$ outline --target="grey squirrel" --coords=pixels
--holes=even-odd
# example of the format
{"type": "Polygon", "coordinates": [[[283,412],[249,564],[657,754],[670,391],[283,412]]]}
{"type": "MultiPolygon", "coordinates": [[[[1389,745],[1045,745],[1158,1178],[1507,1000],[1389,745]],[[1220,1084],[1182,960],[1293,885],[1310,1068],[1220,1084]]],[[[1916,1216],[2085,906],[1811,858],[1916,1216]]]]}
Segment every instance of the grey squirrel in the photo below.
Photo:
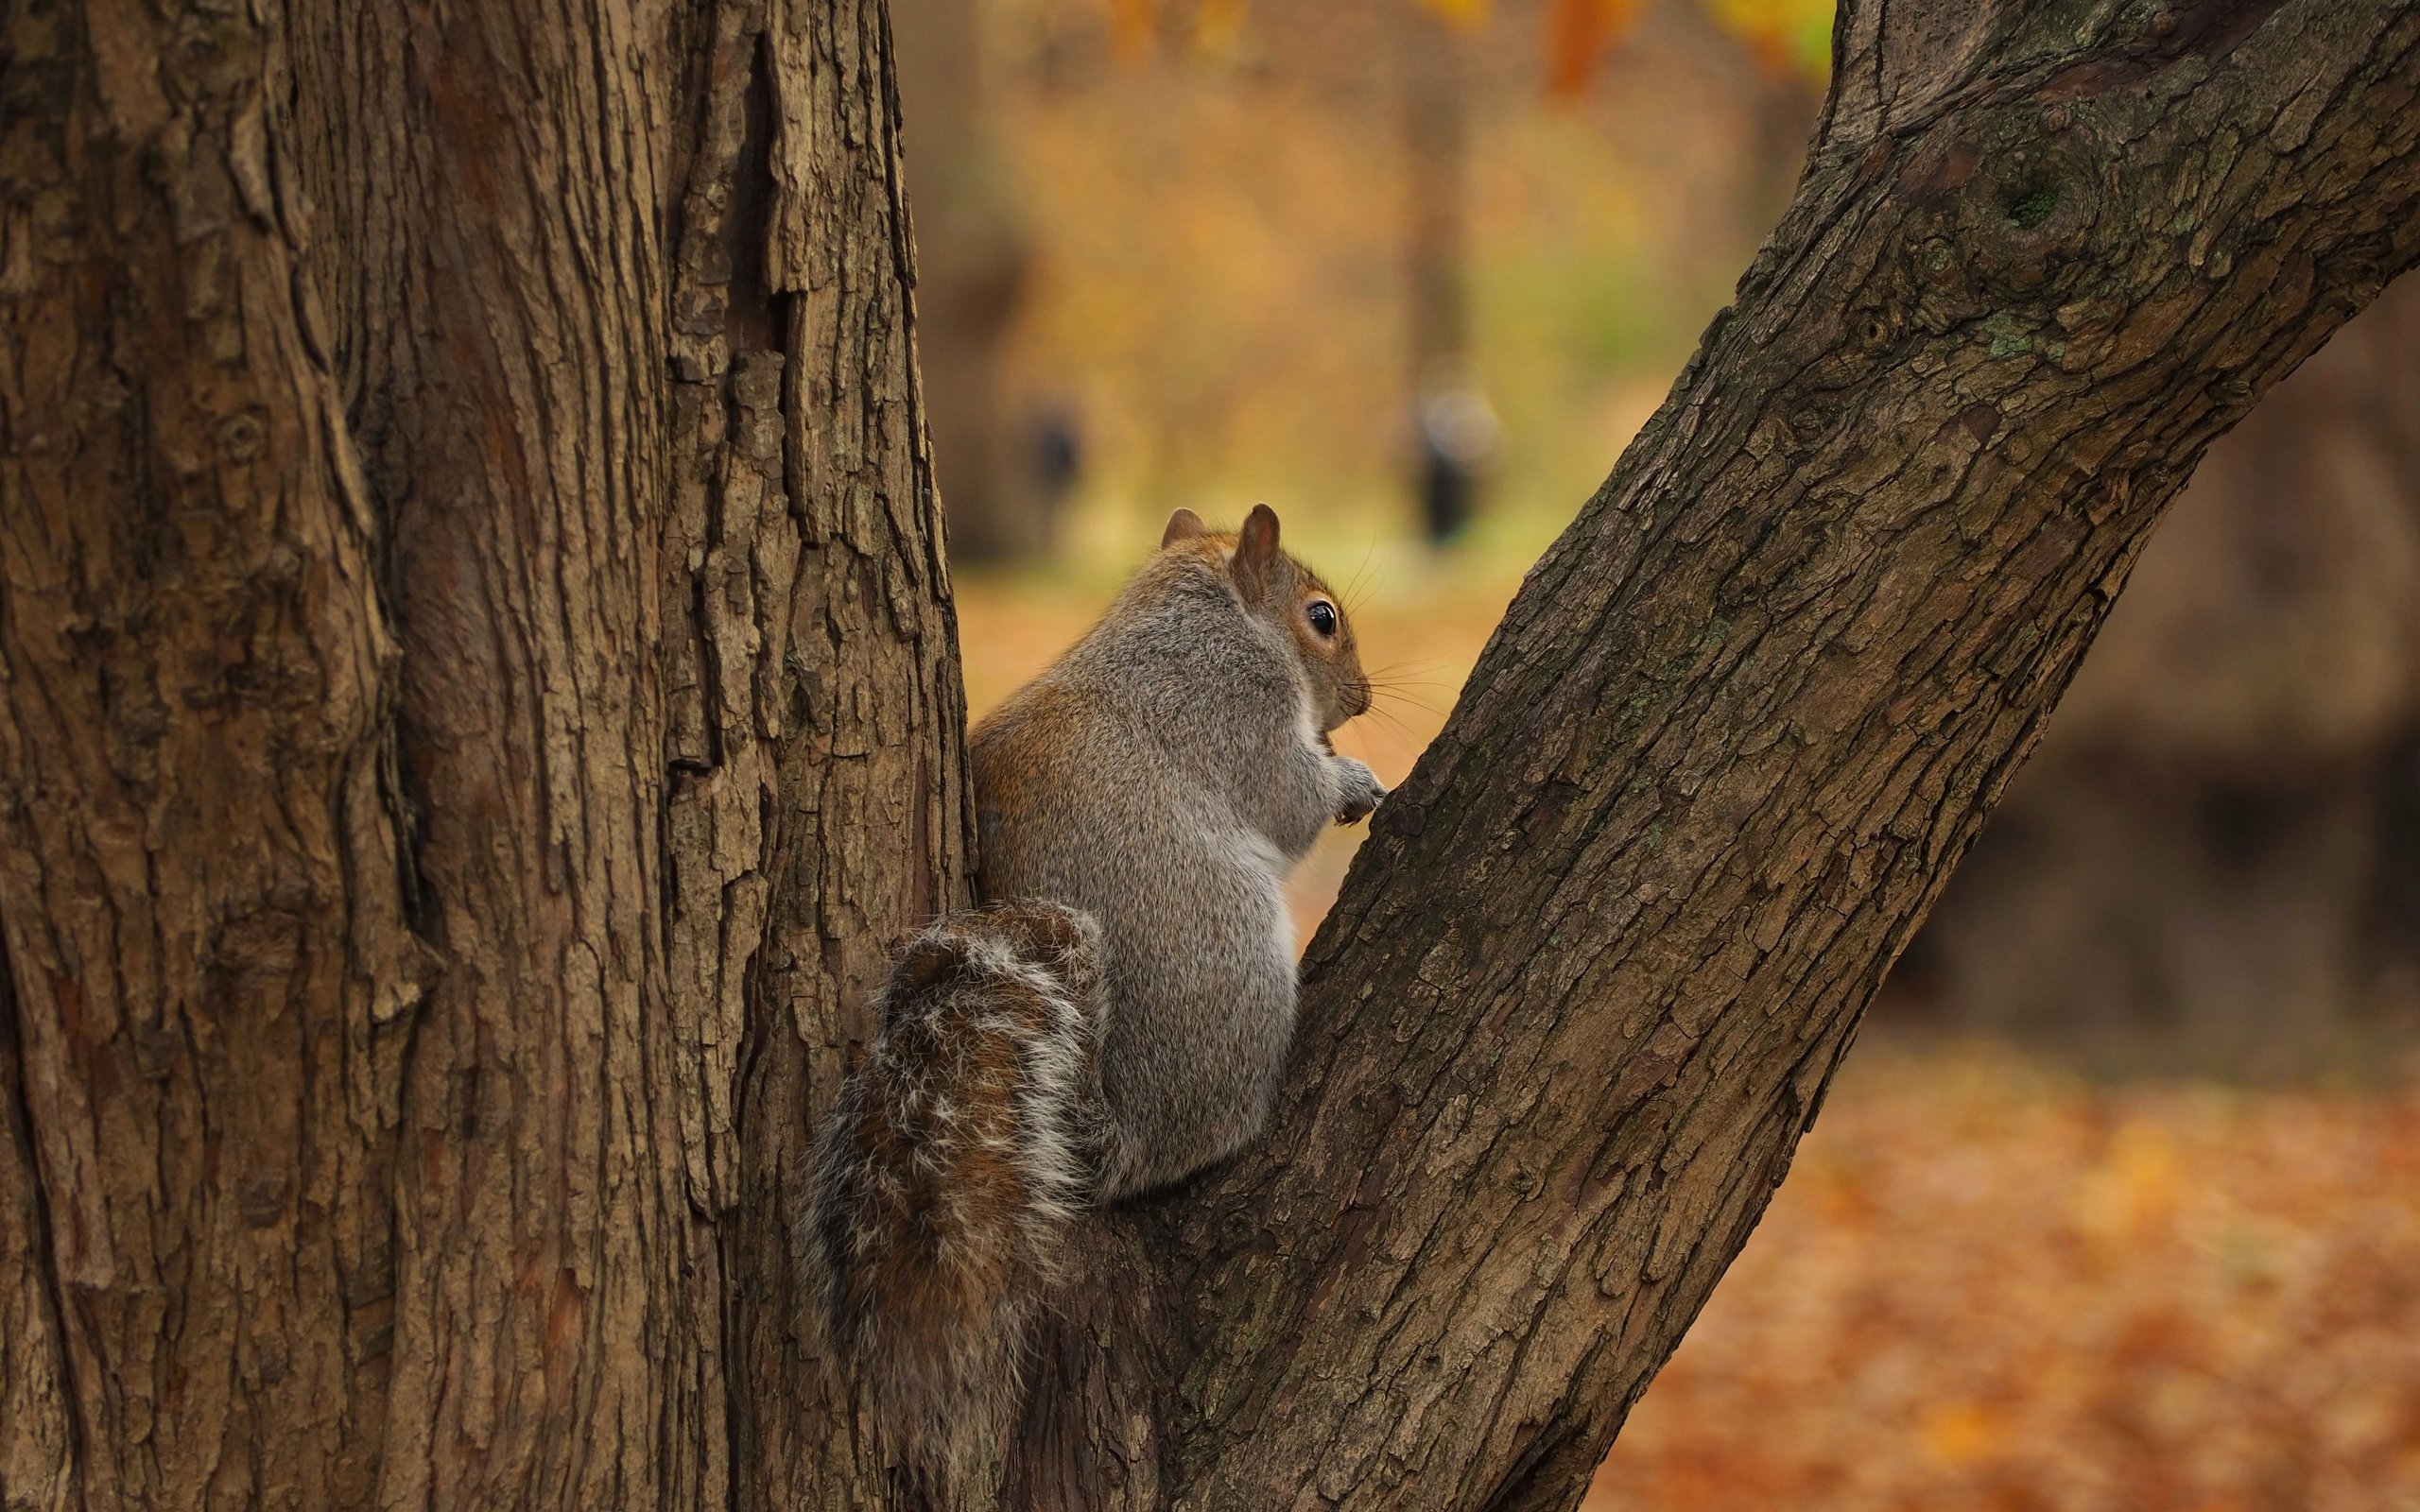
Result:
{"type": "Polygon", "coordinates": [[[1096,627],[977,727],[971,741],[985,906],[945,915],[903,945],[876,1002],[881,1026],[821,1130],[811,1179],[805,1235],[827,1337],[865,1385],[894,1443],[947,1478],[994,1445],[1020,1396],[1028,1328],[1054,1280],[1065,1227],[1080,1210],[1177,1181],[1239,1150],[1265,1124],[1293,1032],[1297,968],[1283,881],[1326,826],[1366,817],[1386,794],[1366,765],[1334,753],[1327,732],[1368,709],[1372,696],[1343,609],[1319,577],[1279,547],[1279,519],[1261,504],[1235,535],[1214,533],[1184,508],[1096,627]]]}

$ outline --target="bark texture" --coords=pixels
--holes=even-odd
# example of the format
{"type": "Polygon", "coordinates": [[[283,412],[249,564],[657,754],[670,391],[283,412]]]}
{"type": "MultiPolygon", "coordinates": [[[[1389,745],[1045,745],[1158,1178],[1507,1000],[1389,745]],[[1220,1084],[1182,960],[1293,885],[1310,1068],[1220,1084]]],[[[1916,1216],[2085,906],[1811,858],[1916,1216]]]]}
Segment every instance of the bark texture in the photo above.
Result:
{"type": "MultiPolygon", "coordinates": [[[[964,897],[968,820],[953,633],[910,343],[908,238],[881,0],[451,0],[337,8],[8,0],[0,97],[0,1505],[852,1507],[909,1503],[812,1349],[791,1230],[803,1158],[890,934],[964,897]]],[[[1387,811],[1308,966],[1305,1045],[1279,1128],[1227,1173],[1096,1224],[1006,1483],[1011,1503],[1048,1507],[1565,1506],[1762,1209],[1869,996],[2063,688],[2148,529],[2204,446],[2420,251],[2420,13],[2381,4],[1975,7],[1904,0],[1845,12],[1835,92],[1797,202],[1661,414],[1525,588],[1440,744],[1387,811]]]]}
{"type": "Polygon", "coordinates": [[[879,0],[234,8],[18,2],[7,9],[0,327],[0,1505],[46,1507],[792,1505],[788,1476],[875,1477],[802,1349],[786,1221],[806,1123],[890,932],[963,896],[965,814],[954,639],[909,351],[909,246],[879,0]]]}
{"type": "Polygon", "coordinates": [[[7,252],[0,294],[0,943],[9,980],[0,1185],[13,1210],[0,1289],[25,1322],[0,1337],[8,1426],[0,1435],[0,1487],[12,1506],[189,1506],[316,1495],[362,1504],[376,1475],[393,1360],[396,1232],[387,1196],[401,1153],[404,1053],[424,1003],[423,954],[408,924],[390,716],[397,641],[379,584],[373,507],[347,437],[337,374],[297,291],[302,255],[281,214],[261,81],[273,66],[258,30],[227,18],[23,4],[7,15],[7,252]]]}

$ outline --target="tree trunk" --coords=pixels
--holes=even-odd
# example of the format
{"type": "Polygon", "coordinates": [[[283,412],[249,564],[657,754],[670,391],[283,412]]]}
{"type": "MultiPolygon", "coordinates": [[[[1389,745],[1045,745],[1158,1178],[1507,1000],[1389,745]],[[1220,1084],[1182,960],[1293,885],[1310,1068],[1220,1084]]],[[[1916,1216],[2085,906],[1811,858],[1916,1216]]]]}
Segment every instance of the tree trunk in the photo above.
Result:
{"type": "MultiPolygon", "coordinates": [[[[882,1453],[810,1351],[789,1233],[805,1144],[891,933],[964,897],[968,814],[952,623],[908,339],[909,263],[880,0],[221,9],[11,0],[0,111],[0,1505],[838,1507],[893,1503],[882,1453]]],[[[1011,1500],[1040,1507],[1566,1506],[1760,1211],[1875,986],[2041,724],[2155,517],[2207,442],[2420,251],[2420,16],[2381,4],[1973,11],[1906,0],[1844,14],[1832,98],[1797,201],[1665,408],[1518,598],[1443,738],[1386,811],[1307,966],[1304,1052],[1271,1138],[1214,1180],[1112,1213],[1086,1237],[1102,1270],[1066,1298],[1010,1476],[1011,1500]]]]}
{"type": "Polygon", "coordinates": [[[14,992],[0,1057],[0,1503],[37,1506],[720,1506],[784,1501],[786,1475],[875,1476],[800,1349],[786,1220],[809,1109],[829,1089],[890,931],[964,897],[966,811],[954,638],[908,341],[908,249],[880,0],[530,8],[517,2],[189,12],[25,1],[9,10],[0,616],[0,935],[14,992]]]}

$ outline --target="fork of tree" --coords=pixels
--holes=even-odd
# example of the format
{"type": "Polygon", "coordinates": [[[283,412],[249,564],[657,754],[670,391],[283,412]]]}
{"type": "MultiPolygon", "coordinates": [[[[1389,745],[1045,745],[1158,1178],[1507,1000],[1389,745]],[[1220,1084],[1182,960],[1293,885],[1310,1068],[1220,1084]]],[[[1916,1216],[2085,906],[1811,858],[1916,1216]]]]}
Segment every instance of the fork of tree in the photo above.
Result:
{"type": "MultiPolygon", "coordinates": [[[[969,804],[949,587],[918,409],[896,115],[880,0],[164,11],[60,0],[11,13],[0,312],[0,1498],[9,1505],[856,1507],[908,1500],[810,1345],[792,1231],[806,1143],[891,936],[967,895],[969,804]]],[[[1214,1178],[1098,1222],[1003,1474],[1006,1504],[1046,1508],[1567,1507],[1761,1212],[1876,988],[2042,727],[2154,523],[2208,443],[2420,254],[2420,9],[2348,0],[2075,7],[1852,0],[1836,27],[1834,83],[1796,198],[1659,412],[1528,580],[1438,742],[1385,812],[1306,962],[1305,1030],[1284,1112],[1266,1143],[1214,1178]]]]}

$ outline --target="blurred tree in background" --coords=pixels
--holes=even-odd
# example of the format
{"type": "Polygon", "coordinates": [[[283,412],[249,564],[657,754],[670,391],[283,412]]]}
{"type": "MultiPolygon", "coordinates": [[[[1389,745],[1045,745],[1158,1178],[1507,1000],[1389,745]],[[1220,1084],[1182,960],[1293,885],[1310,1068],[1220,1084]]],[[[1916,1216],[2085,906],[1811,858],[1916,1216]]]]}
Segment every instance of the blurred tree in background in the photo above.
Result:
{"type": "Polygon", "coordinates": [[[1084,468],[1063,548],[1096,555],[1111,523],[1272,491],[1340,541],[1429,517],[1449,536],[1486,478],[1510,551],[1534,556],[1562,500],[1591,482],[1603,451],[1636,422],[1786,197],[1815,111],[1830,7],[1801,0],[1601,7],[1561,0],[912,0],[898,15],[907,151],[920,248],[919,317],[938,474],[963,558],[1032,558],[1043,539],[1037,509],[1066,488],[1048,472],[1071,440],[1084,468]]]}
{"type": "Polygon", "coordinates": [[[1005,348],[1025,293],[1029,252],[1023,204],[999,137],[992,75],[995,67],[981,0],[895,0],[892,9],[908,181],[917,249],[916,300],[921,380],[935,477],[948,516],[951,553],[969,562],[1031,558],[1048,547],[1046,499],[1023,450],[1018,399],[1006,383],[1005,348]]]}

